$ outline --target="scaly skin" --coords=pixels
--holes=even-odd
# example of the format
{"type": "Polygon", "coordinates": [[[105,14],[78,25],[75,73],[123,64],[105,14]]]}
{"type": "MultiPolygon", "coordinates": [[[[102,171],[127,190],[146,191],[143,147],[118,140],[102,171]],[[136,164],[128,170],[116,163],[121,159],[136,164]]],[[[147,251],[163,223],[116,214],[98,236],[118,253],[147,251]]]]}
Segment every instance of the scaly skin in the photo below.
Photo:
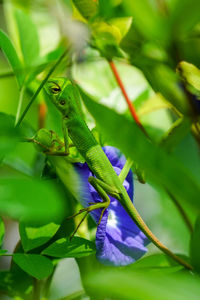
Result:
{"type": "MultiPolygon", "coordinates": [[[[80,102],[81,100],[79,92],[76,86],[69,80],[65,78],[56,78],[48,81],[45,87],[46,91],[50,96],[50,98],[53,103],[61,113],[63,117],[63,129],[65,137],[69,135],[72,141],[86,161],[89,167],[99,181],[97,183],[100,188],[97,192],[101,191],[114,197],[121,203],[133,220],[144,233],[158,248],[178,262],[180,264],[189,269],[192,269],[192,266],[174,254],[157,239],[146,225],[137,211],[127,193],[120,179],[115,172],[110,162],[87,126],[82,117],[81,107],[80,102]]],[[[105,202],[93,205],[94,209],[107,207],[108,203],[105,202]]],[[[88,211],[92,210],[91,206],[88,211]]],[[[66,141],[66,148],[68,143],[66,141]]]]}

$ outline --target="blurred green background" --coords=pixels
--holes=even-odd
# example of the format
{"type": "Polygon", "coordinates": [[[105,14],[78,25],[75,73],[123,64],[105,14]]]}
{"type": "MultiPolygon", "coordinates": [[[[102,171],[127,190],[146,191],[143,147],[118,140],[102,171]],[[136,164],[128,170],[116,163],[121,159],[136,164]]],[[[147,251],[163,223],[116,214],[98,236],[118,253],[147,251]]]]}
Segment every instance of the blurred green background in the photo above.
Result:
{"type": "MultiPolygon", "coordinates": [[[[132,120],[120,89],[112,73],[108,61],[114,61],[129,96],[135,106],[142,123],[154,143],[158,145],[176,121],[181,117],[195,124],[199,119],[199,112],[187,98],[187,94],[180,87],[181,82],[176,73],[176,65],[183,60],[199,66],[200,58],[200,2],[196,0],[140,0],[130,1],[126,0],[78,1],[59,0],[53,1],[38,0],[32,1],[5,0],[0,2],[0,28],[8,34],[17,52],[22,68],[13,70],[12,65],[5,56],[5,50],[0,52],[0,111],[16,117],[19,106],[19,99],[22,92],[16,79],[23,73],[27,81],[20,115],[25,108],[34,92],[52,64],[69,44],[73,46],[69,56],[56,71],[55,75],[68,76],[73,79],[98,102],[132,120]]],[[[152,232],[173,252],[189,256],[190,233],[174,203],[162,186],[147,176],[147,183],[142,184],[135,173],[135,205],[152,232]]],[[[37,152],[30,143],[18,143],[15,149],[7,155],[0,169],[0,178],[39,176],[41,171],[36,165],[37,152]]],[[[200,177],[199,145],[189,127],[178,136],[174,135],[173,150],[165,151],[171,154],[198,184],[200,177]]],[[[53,279],[50,299],[88,299],[78,295],[79,298],[66,298],[72,293],[82,290],[80,273],[75,259],[65,259],[60,262],[53,279]]],[[[130,288],[130,292],[112,296],[117,299],[170,299],[171,295],[163,291],[171,288],[172,280],[164,286],[161,281],[162,291],[151,290],[154,280],[149,287],[149,298],[136,289],[136,296],[132,298],[131,293],[135,291],[130,288]],[[154,292],[159,294],[155,298],[154,292]]],[[[46,99],[42,92],[29,110],[25,118],[27,126],[26,130],[29,137],[35,133],[39,126],[38,114],[41,103],[46,99]]],[[[4,247],[12,251],[16,244],[17,224],[6,218],[7,227],[4,247]]],[[[52,110],[51,104],[46,100],[48,110],[44,126],[61,134],[60,118],[52,110]]],[[[197,205],[192,205],[189,200],[181,202],[193,225],[198,213],[197,205]]],[[[182,283],[182,288],[189,280],[183,279],[179,284],[173,299],[183,299],[178,294],[182,283]]],[[[87,124],[93,129],[95,122],[91,115],[85,110],[87,124]]],[[[147,256],[160,252],[154,245],[149,244],[147,256]]],[[[191,188],[185,180],[179,186],[189,190],[191,188]]],[[[111,299],[113,286],[106,288],[111,299]]],[[[8,268],[8,263],[4,261],[1,268],[8,268]]],[[[145,275],[140,273],[142,282],[145,275]]],[[[199,194],[194,201],[199,201],[199,194]]],[[[148,160],[148,149],[145,160],[148,160]]],[[[101,277],[98,284],[101,288],[101,277]]],[[[176,173],[177,181],[180,173],[176,173]]],[[[194,299],[198,299],[194,291],[194,299]]],[[[103,282],[105,289],[107,283],[103,282]]]]}

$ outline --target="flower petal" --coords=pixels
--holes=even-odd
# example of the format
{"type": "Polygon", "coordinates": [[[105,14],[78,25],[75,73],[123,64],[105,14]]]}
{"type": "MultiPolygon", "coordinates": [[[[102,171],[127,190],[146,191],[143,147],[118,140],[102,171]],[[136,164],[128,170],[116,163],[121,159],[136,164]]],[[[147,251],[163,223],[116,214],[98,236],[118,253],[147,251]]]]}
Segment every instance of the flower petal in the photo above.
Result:
{"type": "Polygon", "coordinates": [[[97,257],[101,262],[107,265],[126,265],[132,263],[138,259],[145,254],[147,250],[145,247],[149,242],[149,241],[143,233],[133,221],[122,206],[117,200],[113,200],[103,217],[100,224],[97,229],[96,235],[96,239],[97,257]]]}
{"type": "Polygon", "coordinates": [[[124,236],[122,239],[122,233],[119,228],[111,228],[105,225],[107,223],[102,221],[100,225],[99,225],[97,229],[96,240],[97,256],[98,260],[102,262],[103,264],[108,265],[123,266],[134,262],[146,253],[147,249],[145,248],[143,244],[138,241],[138,238],[141,239],[139,230],[138,235],[132,236],[127,235],[126,238],[124,232],[123,235],[124,236]]]}
{"type": "MultiPolygon", "coordinates": [[[[104,264],[108,265],[123,266],[132,263],[146,253],[147,249],[144,247],[150,242],[143,233],[133,221],[120,203],[120,202],[110,196],[111,203],[104,213],[100,223],[97,228],[96,237],[97,258],[104,264]]],[[[90,202],[94,202],[97,203],[103,201],[93,186],[89,184],[88,179],[90,176],[94,176],[85,162],[84,164],[76,164],[76,167],[81,179],[80,191],[81,193],[81,202],[84,207],[88,207],[90,202]]],[[[119,150],[113,147],[107,146],[103,148],[114,169],[118,176],[119,175],[126,161],[126,160],[119,150]]],[[[133,201],[133,193],[134,189],[133,184],[133,176],[131,170],[123,184],[131,200],[133,201]]],[[[90,213],[97,225],[103,209],[98,209],[93,211],[90,213]]]]}

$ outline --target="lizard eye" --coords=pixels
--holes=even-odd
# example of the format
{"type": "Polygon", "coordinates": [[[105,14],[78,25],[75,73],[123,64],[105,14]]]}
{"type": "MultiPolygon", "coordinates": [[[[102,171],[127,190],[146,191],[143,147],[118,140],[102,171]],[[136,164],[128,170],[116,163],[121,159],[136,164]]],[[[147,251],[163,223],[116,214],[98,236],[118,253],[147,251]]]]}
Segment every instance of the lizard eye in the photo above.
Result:
{"type": "Polygon", "coordinates": [[[58,87],[53,87],[52,89],[51,87],[51,91],[53,94],[57,94],[62,90],[58,87]]]}
{"type": "Polygon", "coordinates": [[[59,103],[61,104],[59,105],[63,105],[61,106],[65,105],[66,101],[65,103],[65,100],[61,100],[59,103]]]}

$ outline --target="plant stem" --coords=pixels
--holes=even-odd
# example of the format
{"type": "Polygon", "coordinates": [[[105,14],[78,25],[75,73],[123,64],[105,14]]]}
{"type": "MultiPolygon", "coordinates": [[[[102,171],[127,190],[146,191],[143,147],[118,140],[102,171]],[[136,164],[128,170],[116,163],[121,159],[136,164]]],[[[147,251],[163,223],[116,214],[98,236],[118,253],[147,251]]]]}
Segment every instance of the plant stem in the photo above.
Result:
{"type": "Polygon", "coordinates": [[[15,75],[13,71],[6,71],[8,72],[0,73],[0,79],[3,78],[14,77],[15,75]]]}
{"type": "Polygon", "coordinates": [[[136,111],[130,99],[129,98],[123,83],[118,72],[114,62],[111,60],[112,61],[108,61],[108,62],[118,84],[124,97],[126,101],[130,112],[134,120],[137,124],[142,130],[146,135],[148,135],[147,134],[143,126],[140,121],[136,111]]]}
{"type": "Polygon", "coordinates": [[[193,226],[190,220],[182,206],[180,204],[174,196],[175,195],[172,195],[167,189],[167,192],[170,197],[177,208],[179,212],[182,217],[183,220],[187,227],[191,234],[193,231],[193,226]]]}
{"type": "Polygon", "coordinates": [[[195,128],[198,135],[198,138],[200,138],[200,126],[199,122],[195,122],[194,125],[195,128]]]}
{"type": "Polygon", "coordinates": [[[47,81],[51,75],[55,70],[61,62],[69,50],[70,49],[68,49],[64,51],[64,52],[57,61],[52,67],[46,76],[44,80],[43,80],[38,88],[34,94],[31,99],[21,116],[16,125],[17,128],[20,125],[24,118],[30,107],[31,106],[38,95],[47,81]]]}
{"type": "Polygon", "coordinates": [[[49,298],[50,290],[51,285],[54,274],[55,274],[56,266],[55,266],[53,271],[51,275],[47,278],[45,283],[44,285],[44,289],[43,296],[42,300],[48,299],[49,298]]]}
{"type": "MultiPolygon", "coordinates": [[[[157,247],[163,252],[169,256],[177,262],[182,265],[186,268],[190,270],[194,269],[193,268],[192,266],[181,258],[176,255],[157,239],[157,238],[151,231],[145,223],[131,201],[127,199],[126,203],[125,208],[134,221],[143,232],[154,244],[157,247]]],[[[132,116],[135,121],[145,134],[148,138],[148,136],[138,117],[134,107],[128,96],[119,74],[113,61],[109,61],[109,64],[118,84],[122,92],[127,103],[132,116]]],[[[182,207],[176,202],[177,206],[185,221],[185,223],[187,219],[187,225],[190,230],[191,230],[191,224],[184,211],[182,207]]],[[[176,200],[173,197],[172,200],[176,200]]]]}
{"type": "Polygon", "coordinates": [[[81,296],[85,296],[85,291],[83,290],[75,292],[74,293],[67,296],[63,298],[58,299],[60,300],[71,300],[80,299],[81,296]]]}
{"type": "Polygon", "coordinates": [[[38,120],[38,125],[39,129],[44,128],[45,126],[46,117],[47,111],[47,107],[44,101],[40,103],[39,104],[38,120]]]}
{"type": "Polygon", "coordinates": [[[34,283],[33,296],[32,300],[40,300],[41,298],[41,282],[39,280],[35,279],[34,278],[34,283]]]}
{"type": "Polygon", "coordinates": [[[156,0],[159,11],[165,16],[168,15],[169,11],[168,13],[168,8],[165,0],[156,0]]]}
{"type": "Polygon", "coordinates": [[[18,122],[22,106],[25,89],[25,86],[23,85],[20,91],[19,100],[17,108],[15,123],[15,127],[17,123],[18,122]]]}
{"type": "Polygon", "coordinates": [[[164,253],[169,256],[179,264],[190,270],[194,270],[193,269],[192,265],[191,265],[181,258],[175,254],[164,245],[159,240],[151,231],[145,223],[140,215],[134,206],[128,195],[126,195],[123,200],[126,202],[124,203],[121,202],[121,203],[127,211],[134,221],[145,235],[152,241],[152,243],[164,253]]]}
{"type": "Polygon", "coordinates": [[[198,125],[195,123],[193,123],[191,127],[191,132],[196,141],[198,145],[199,148],[200,146],[200,135],[198,125]]]}
{"type": "MultiPolygon", "coordinates": [[[[171,251],[163,244],[159,241],[159,240],[151,231],[145,223],[138,212],[137,211],[132,202],[128,196],[128,199],[124,199],[126,203],[127,204],[121,203],[128,212],[130,216],[131,216],[133,220],[143,232],[152,242],[157,247],[163,252],[174,260],[181,265],[190,270],[193,270],[193,267],[188,263],[181,258],[176,255],[171,251]]],[[[138,125],[146,135],[148,138],[148,136],[138,117],[134,107],[131,102],[127,94],[121,79],[115,65],[113,61],[109,61],[109,64],[115,77],[118,84],[122,92],[127,103],[132,116],[138,125]]],[[[179,205],[179,211],[183,213],[183,209],[179,205]]]]}

